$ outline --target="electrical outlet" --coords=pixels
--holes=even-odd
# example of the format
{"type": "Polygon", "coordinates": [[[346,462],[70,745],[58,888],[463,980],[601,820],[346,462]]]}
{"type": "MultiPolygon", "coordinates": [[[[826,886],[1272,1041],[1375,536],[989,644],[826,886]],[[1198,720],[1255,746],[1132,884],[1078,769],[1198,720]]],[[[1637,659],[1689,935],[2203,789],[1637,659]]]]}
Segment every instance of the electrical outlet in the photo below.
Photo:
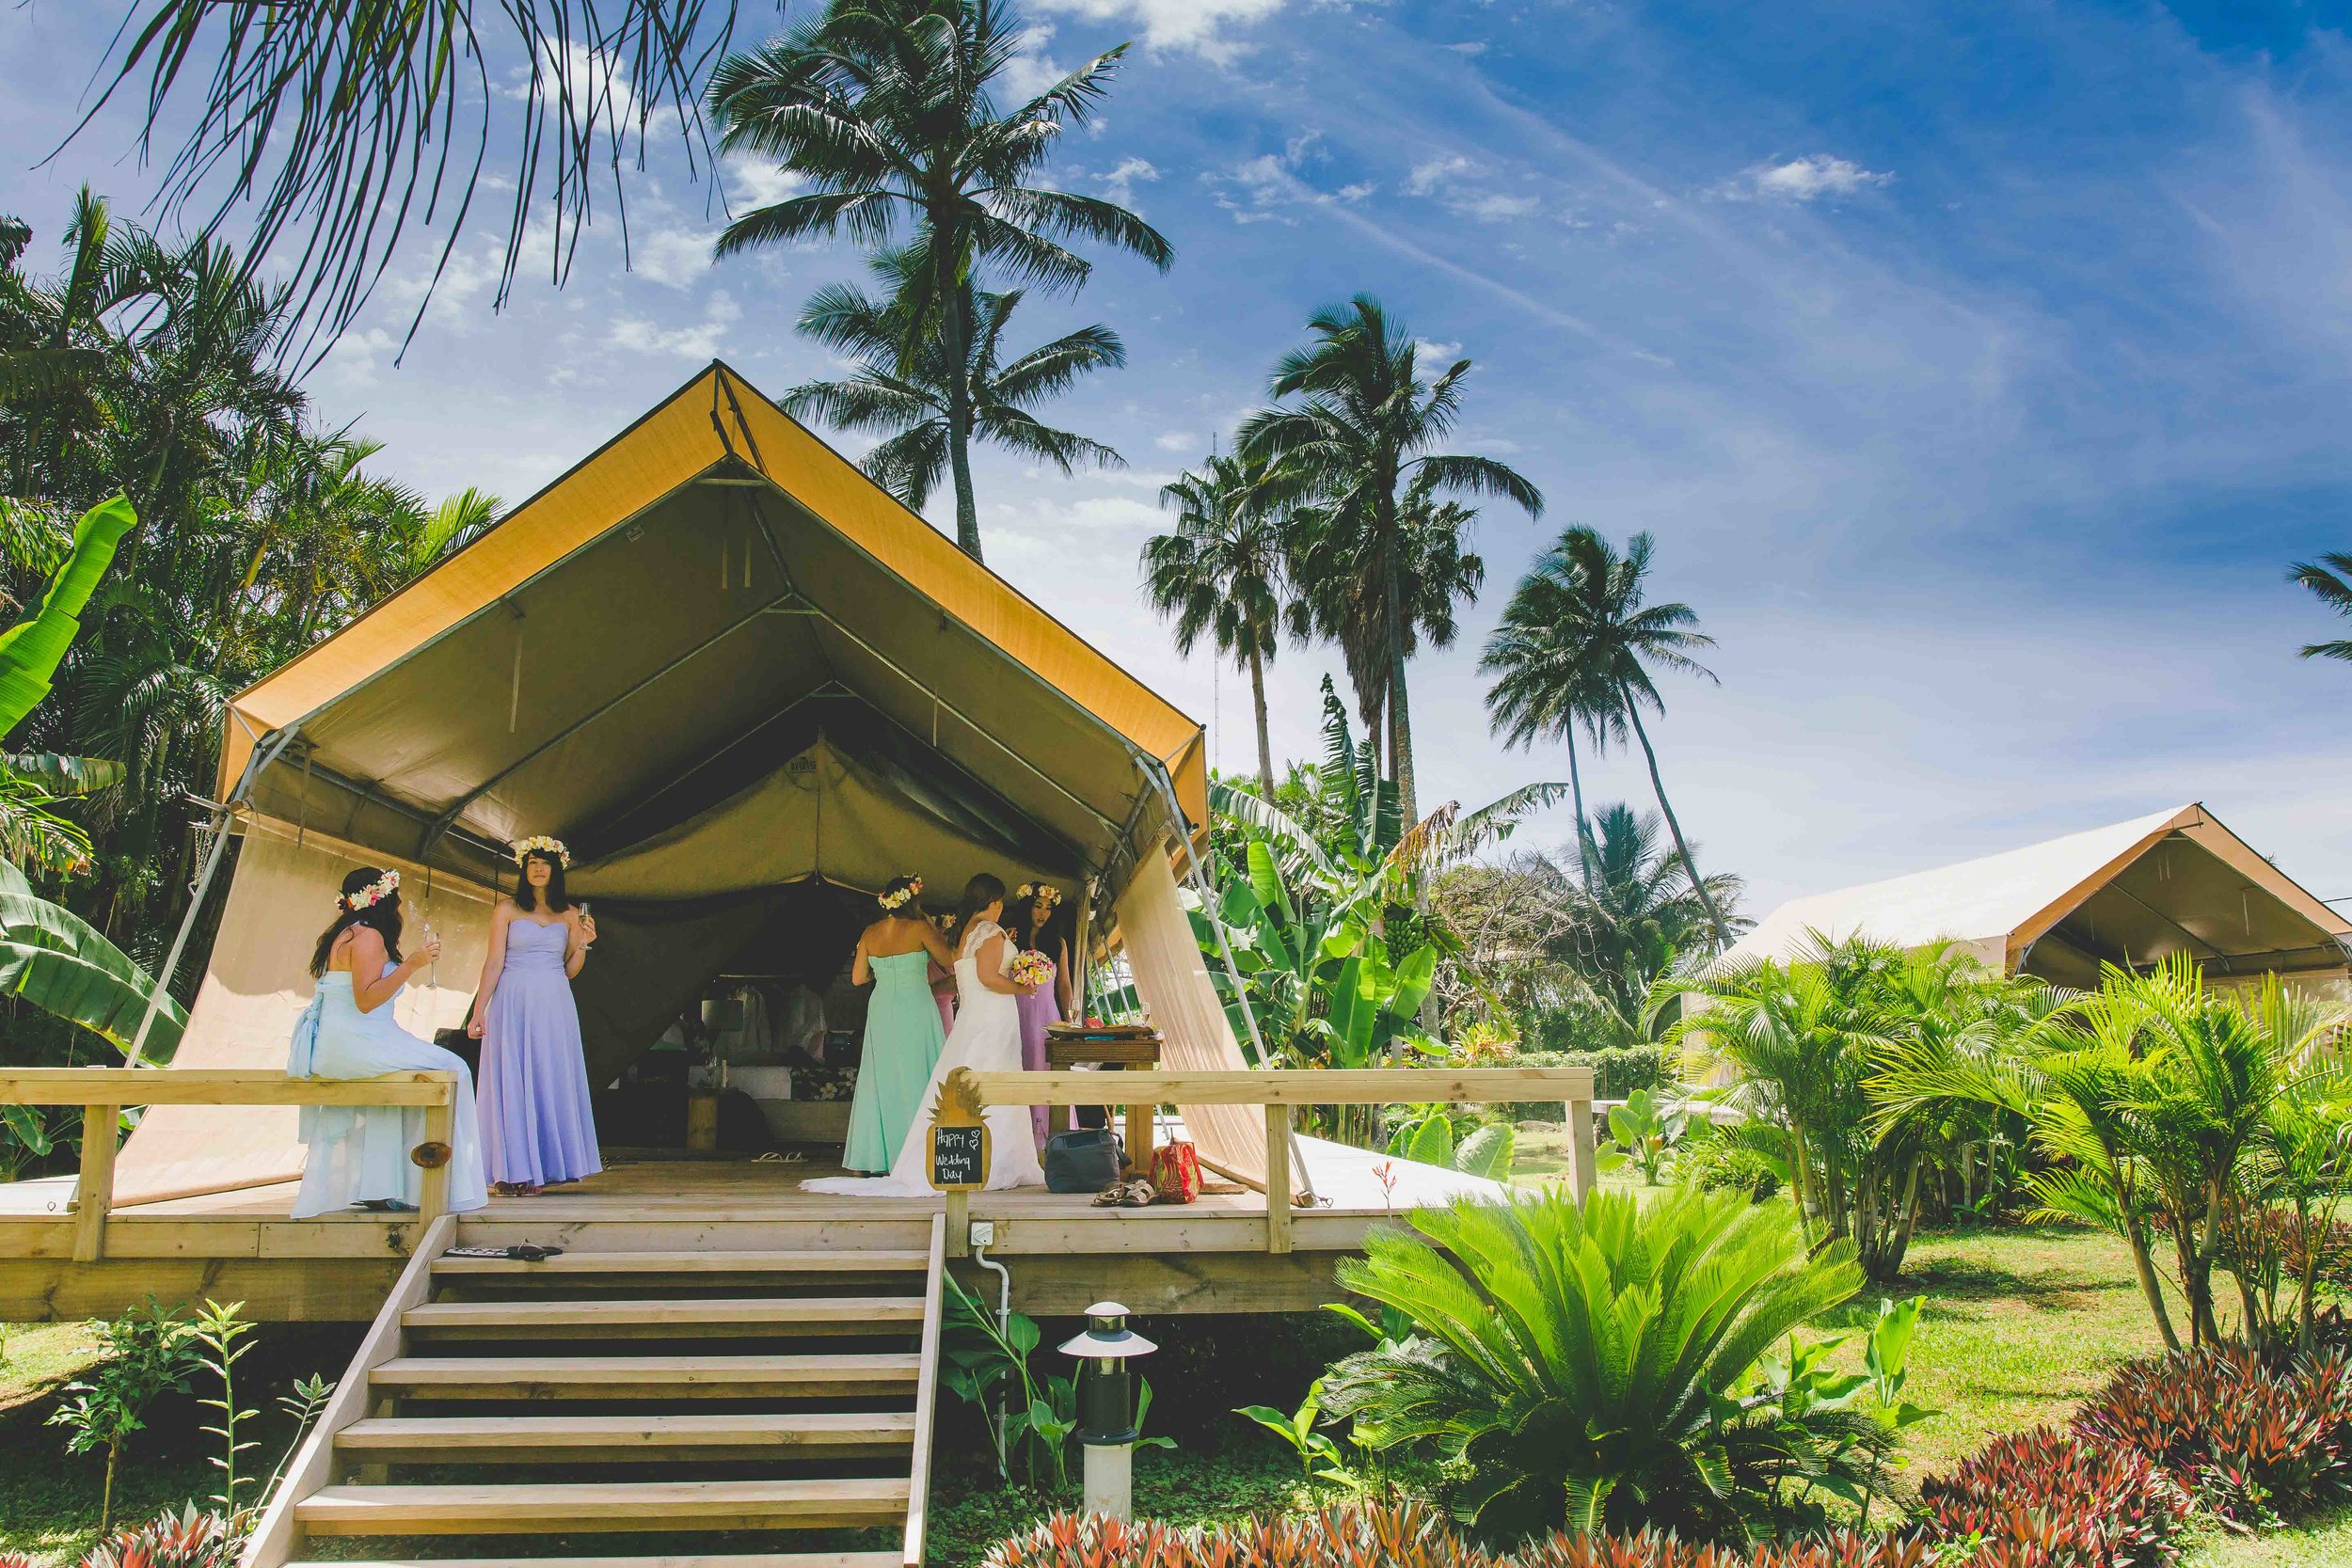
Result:
{"type": "Polygon", "coordinates": [[[974,1221],[969,1224],[968,1245],[977,1248],[985,1248],[995,1244],[995,1227],[993,1222],[974,1221]]]}

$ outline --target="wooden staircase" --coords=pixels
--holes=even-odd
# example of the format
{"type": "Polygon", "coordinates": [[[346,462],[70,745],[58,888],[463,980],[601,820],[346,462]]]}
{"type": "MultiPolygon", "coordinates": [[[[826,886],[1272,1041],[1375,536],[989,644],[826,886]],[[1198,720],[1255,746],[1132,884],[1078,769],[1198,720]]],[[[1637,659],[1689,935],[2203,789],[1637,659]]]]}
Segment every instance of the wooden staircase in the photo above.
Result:
{"type": "Polygon", "coordinates": [[[946,1219],[934,1216],[856,1227],[848,1247],[841,1228],[596,1221],[556,1226],[566,1251],[540,1261],[445,1257],[453,1244],[519,1241],[515,1222],[435,1221],[249,1541],[240,1568],[308,1568],[310,1544],[327,1537],[362,1538],[395,1548],[375,1562],[472,1568],[528,1561],[565,1568],[920,1568],[941,1321],[946,1219]],[[515,1555],[446,1557],[421,1550],[413,1538],[514,1539],[515,1555]],[[808,1550],[806,1532],[887,1530],[896,1547],[808,1550]],[[620,1555],[578,1555],[581,1538],[626,1538],[620,1555]],[[778,1549],[747,1553],[730,1536],[771,1536],[778,1549]]]}

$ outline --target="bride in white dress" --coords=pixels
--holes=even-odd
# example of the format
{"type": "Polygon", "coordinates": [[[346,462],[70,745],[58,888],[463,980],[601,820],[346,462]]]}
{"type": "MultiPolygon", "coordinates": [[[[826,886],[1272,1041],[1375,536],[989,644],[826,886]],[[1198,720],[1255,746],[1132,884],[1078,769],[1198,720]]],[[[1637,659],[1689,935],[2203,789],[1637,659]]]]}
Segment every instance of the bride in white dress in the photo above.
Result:
{"type": "MultiPolygon", "coordinates": [[[[1022,1065],[1018,998],[1036,988],[1019,986],[1008,976],[1017,947],[997,923],[1007,891],[1001,879],[984,873],[968,881],[958,916],[956,978],[960,1004],[953,1027],[918,1101],[917,1117],[887,1175],[870,1178],[831,1178],[805,1181],[803,1188],[811,1192],[869,1196],[930,1196],[928,1135],[943,1083],[955,1069],[967,1066],[978,1071],[1020,1071],[1022,1065]]],[[[1027,1106],[989,1106],[984,1113],[991,1150],[987,1190],[1044,1184],[1027,1106]]]]}

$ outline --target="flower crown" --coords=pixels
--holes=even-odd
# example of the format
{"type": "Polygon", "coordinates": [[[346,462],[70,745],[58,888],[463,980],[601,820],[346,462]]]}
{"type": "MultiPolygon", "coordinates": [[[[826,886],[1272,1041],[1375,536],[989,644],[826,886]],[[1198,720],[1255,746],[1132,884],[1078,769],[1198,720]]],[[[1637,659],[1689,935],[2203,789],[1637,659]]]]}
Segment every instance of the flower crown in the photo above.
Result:
{"type": "Polygon", "coordinates": [[[568,849],[561,841],[551,836],[540,835],[527,838],[516,843],[512,847],[516,865],[521,866],[532,853],[543,853],[554,857],[564,868],[568,869],[573,861],[568,849]]]}
{"type": "Polygon", "coordinates": [[[888,891],[877,895],[877,901],[883,910],[895,911],[905,906],[921,893],[924,884],[920,878],[910,878],[905,886],[893,891],[888,891]]]}
{"type": "Polygon", "coordinates": [[[400,884],[398,870],[387,869],[379,878],[355,893],[340,896],[339,902],[344,909],[354,912],[370,908],[395,895],[400,884]]]}
{"type": "Polygon", "coordinates": [[[1015,900],[1025,903],[1032,903],[1041,898],[1050,909],[1057,908],[1063,900],[1064,895],[1058,887],[1047,882],[1024,882],[1015,891],[1015,900]]]}

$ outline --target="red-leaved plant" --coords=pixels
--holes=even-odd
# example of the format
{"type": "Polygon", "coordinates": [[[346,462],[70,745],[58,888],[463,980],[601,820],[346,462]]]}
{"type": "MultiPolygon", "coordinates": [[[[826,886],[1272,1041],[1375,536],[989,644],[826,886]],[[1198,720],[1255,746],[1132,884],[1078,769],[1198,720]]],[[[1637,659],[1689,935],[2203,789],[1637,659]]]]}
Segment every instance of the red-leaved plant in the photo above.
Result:
{"type": "Polygon", "coordinates": [[[1923,1481],[1921,1498],[1929,1530],[1937,1540],[1979,1542],[1975,1568],[2159,1568],[2179,1559],[2181,1528],[2189,1510],[2189,1497],[2173,1479],[2143,1454],[2071,1432],[2043,1427],[1994,1439],[1948,1473],[1923,1481]]]}

